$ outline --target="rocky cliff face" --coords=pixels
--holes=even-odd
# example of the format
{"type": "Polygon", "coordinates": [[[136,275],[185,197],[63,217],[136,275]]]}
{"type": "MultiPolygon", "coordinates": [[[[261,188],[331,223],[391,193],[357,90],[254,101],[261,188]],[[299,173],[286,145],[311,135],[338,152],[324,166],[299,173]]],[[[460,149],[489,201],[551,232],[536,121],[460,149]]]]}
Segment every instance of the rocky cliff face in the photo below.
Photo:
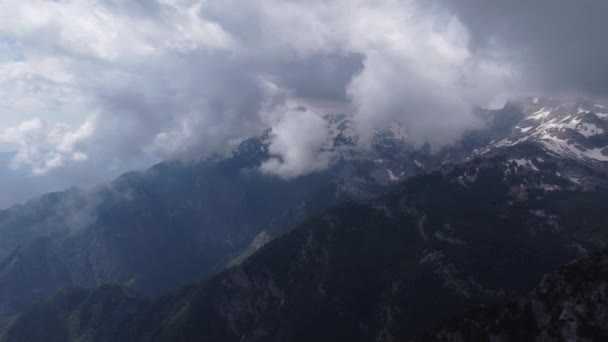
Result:
{"type": "Polygon", "coordinates": [[[608,250],[567,264],[554,273],[548,274],[536,288],[529,299],[498,306],[475,308],[449,322],[440,330],[421,339],[421,341],[602,341],[608,340],[608,250]]]}

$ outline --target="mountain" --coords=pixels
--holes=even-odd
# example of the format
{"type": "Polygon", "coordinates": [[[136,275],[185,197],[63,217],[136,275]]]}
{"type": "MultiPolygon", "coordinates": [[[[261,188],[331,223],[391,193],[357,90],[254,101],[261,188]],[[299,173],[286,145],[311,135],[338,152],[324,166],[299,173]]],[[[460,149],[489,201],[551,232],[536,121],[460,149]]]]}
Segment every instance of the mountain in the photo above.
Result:
{"type": "Polygon", "coordinates": [[[608,340],[608,306],[606,300],[608,288],[608,251],[604,251],[573,262],[546,276],[528,299],[507,304],[474,308],[455,318],[433,333],[421,338],[421,341],[441,341],[445,342],[454,341],[602,341],[608,340]]]}
{"type": "Polygon", "coordinates": [[[11,334],[15,334],[22,327],[27,327],[27,331],[19,331],[21,337],[9,338],[21,341],[47,341],[51,342],[80,341],[114,341],[114,334],[128,324],[148,306],[148,302],[144,299],[137,296],[128,288],[117,285],[106,284],[94,290],[75,288],[64,289],[34,306],[33,310],[29,313],[20,317],[20,322],[15,325],[11,334]]]}
{"type": "Polygon", "coordinates": [[[157,295],[181,285],[204,278],[221,270],[228,264],[237,264],[272,238],[283,234],[309,215],[317,213],[333,204],[351,200],[368,200],[385,191],[398,180],[424,172],[414,161],[414,156],[420,154],[402,134],[397,123],[375,133],[370,149],[360,146],[352,128],[352,122],[346,115],[329,115],[325,118],[332,134],[322,148],[333,153],[334,159],[330,167],[323,171],[288,180],[260,173],[259,165],[269,158],[270,131],[240,143],[230,156],[221,156],[190,162],[171,161],[161,163],[145,171],[127,173],[110,183],[92,190],[71,189],[64,192],[52,193],[0,212],[0,315],[11,315],[59,289],[70,286],[93,287],[109,282],[127,285],[145,294],[157,295]]]}
{"type": "MultiPolygon", "coordinates": [[[[509,160],[511,147],[503,154],[486,154],[458,164],[447,164],[436,171],[406,180],[391,192],[367,203],[345,202],[307,220],[295,230],[268,243],[241,264],[222,272],[208,281],[186,287],[151,301],[146,308],[113,331],[110,339],[92,339],[96,341],[392,341],[407,340],[429,330],[472,305],[506,302],[527,295],[545,274],[572,260],[605,247],[608,236],[604,217],[608,191],[600,186],[591,190],[556,174],[557,164],[546,155],[538,170],[509,160]]],[[[45,312],[55,312],[62,298],[43,302],[21,316],[7,329],[6,341],[36,341],[43,335],[33,322],[46,321],[45,312]]],[[[60,313],[68,322],[81,320],[81,311],[70,309],[86,302],[77,298],[60,313]]],[[[57,326],[70,328],[64,321],[57,326]]],[[[84,325],[83,331],[95,330],[84,325]]]]}
{"type": "Polygon", "coordinates": [[[584,101],[576,101],[566,102],[553,98],[532,98],[525,102],[523,110],[526,115],[515,125],[507,136],[499,137],[483,147],[473,151],[473,155],[480,155],[490,153],[500,153],[505,150],[523,150],[518,156],[514,155],[515,161],[525,167],[535,167],[538,162],[542,163],[542,159],[534,161],[531,155],[527,155],[526,146],[534,146],[553,159],[561,160],[562,164],[559,171],[565,173],[565,177],[585,188],[593,188],[599,180],[603,187],[606,183],[605,174],[608,170],[608,123],[608,107],[584,101]]]}
{"type": "MultiPolygon", "coordinates": [[[[173,341],[197,339],[231,341],[338,340],[389,341],[413,337],[471,305],[501,302],[520,297],[531,291],[542,275],[573,259],[604,247],[608,238],[603,219],[608,183],[604,153],[607,133],[601,126],[607,119],[597,105],[532,98],[522,103],[510,103],[499,111],[478,110],[484,128],[466,133],[458,143],[432,154],[426,146],[416,150],[404,135],[404,125],[396,124],[375,134],[370,149],[362,148],[347,115],[326,116],[331,137],[322,148],[334,155],[332,166],[324,171],[287,181],[259,173],[259,164],[268,158],[270,132],[242,142],[232,155],[193,162],[166,162],[141,173],[126,174],[109,185],[88,192],[77,189],[48,195],[0,213],[0,256],[0,300],[5,315],[14,313],[57,289],[75,285],[88,288],[114,281],[151,297],[231,267],[206,281],[151,300],[129,323],[112,331],[112,340],[173,341]],[[378,199],[373,198],[391,188],[393,192],[378,199]]],[[[9,340],[18,340],[29,326],[24,317],[40,314],[39,306],[21,316],[9,330],[9,340]]],[[[79,317],[80,312],[67,307],[61,317],[79,317]]],[[[55,301],[44,301],[44,306],[55,307],[55,301]]],[[[70,305],[81,305],[80,296],[70,305]]]]}

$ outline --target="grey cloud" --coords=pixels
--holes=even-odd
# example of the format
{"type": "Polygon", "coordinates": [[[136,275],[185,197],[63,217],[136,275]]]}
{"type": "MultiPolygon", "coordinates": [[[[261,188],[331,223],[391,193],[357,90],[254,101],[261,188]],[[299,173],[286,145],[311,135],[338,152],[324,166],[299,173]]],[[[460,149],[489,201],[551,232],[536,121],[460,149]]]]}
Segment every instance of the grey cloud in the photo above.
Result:
{"type": "Polygon", "coordinates": [[[343,101],[347,100],[346,88],[356,74],[360,72],[363,67],[363,56],[359,54],[350,53],[352,54],[340,54],[313,56],[308,58],[292,60],[286,59],[277,61],[269,67],[270,72],[276,76],[276,80],[279,85],[287,89],[293,90],[293,95],[297,97],[308,98],[322,100],[343,101]]]}
{"type": "Polygon", "coordinates": [[[527,1],[523,0],[503,1],[468,0],[439,0],[454,12],[471,31],[475,48],[486,48],[498,41],[509,48],[509,58],[516,62],[527,77],[528,86],[540,92],[551,94],[563,92],[573,92],[588,96],[606,97],[608,93],[608,46],[606,42],[606,24],[605,19],[608,12],[608,2],[599,0],[582,0],[578,1],[554,0],[527,1]]]}
{"type": "MultiPolygon", "coordinates": [[[[21,115],[19,122],[31,118],[33,112],[19,112],[26,105],[45,108],[42,119],[51,122],[60,117],[60,112],[81,113],[80,122],[94,116],[94,135],[73,143],[72,150],[87,154],[87,161],[64,160],[60,167],[48,171],[48,179],[58,184],[69,178],[81,184],[92,184],[131,168],[139,168],[165,158],[191,158],[224,151],[232,140],[259,133],[264,128],[278,124],[273,141],[278,159],[265,169],[290,177],[308,171],[301,160],[315,160],[316,141],[287,140],[279,129],[294,118],[289,109],[298,101],[318,104],[320,115],[332,110],[331,103],[353,114],[363,134],[394,119],[404,121],[410,128],[410,135],[418,143],[429,141],[434,145],[449,144],[465,130],[480,124],[470,112],[475,105],[494,105],[517,93],[570,91],[602,97],[608,93],[608,48],[604,43],[603,17],[608,7],[605,1],[540,0],[536,1],[437,0],[431,1],[379,0],[372,2],[360,0],[262,1],[219,0],[133,1],[100,0],[91,2],[0,2],[0,34],[17,43],[24,60],[0,66],[0,95],[11,95],[11,108],[1,109],[0,115],[21,115]],[[14,75],[24,86],[14,91],[11,83],[2,83],[2,75],[14,75]],[[43,92],[35,92],[35,80],[45,79],[43,92]]],[[[54,151],[58,147],[45,141],[45,150],[54,151]]],[[[82,123],[72,119],[73,132],[82,123]]],[[[325,165],[322,158],[312,165],[325,165]]]]}

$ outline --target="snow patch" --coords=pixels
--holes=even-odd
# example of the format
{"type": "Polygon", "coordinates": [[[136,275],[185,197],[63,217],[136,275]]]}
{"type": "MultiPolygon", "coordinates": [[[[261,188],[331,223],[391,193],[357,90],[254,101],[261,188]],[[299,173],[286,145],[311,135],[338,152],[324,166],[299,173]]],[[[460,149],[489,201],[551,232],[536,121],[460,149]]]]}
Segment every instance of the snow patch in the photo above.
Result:
{"type": "Polygon", "coordinates": [[[587,123],[582,123],[577,126],[577,131],[586,137],[594,136],[596,135],[603,134],[604,130],[601,128],[593,124],[587,123]]]}
{"type": "Polygon", "coordinates": [[[589,158],[594,159],[600,161],[608,161],[608,156],[603,154],[602,152],[603,148],[596,148],[594,149],[590,149],[586,151],[582,152],[582,154],[589,158]]]}
{"type": "Polygon", "coordinates": [[[608,157],[602,153],[603,148],[598,148],[585,150],[581,150],[573,144],[569,144],[566,140],[560,139],[549,134],[544,134],[541,139],[541,143],[546,149],[559,155],[564,155],[575,158],[584,159],[586,158],[601,161],[608,161],[608,157]]]}
{"type": "Polygon", "coordinates": [[[539,169],[535,166],[534,165],[531,160],[525,159],[511,159],[510,158],[509,163],[517,163],[515,164],[519,167],[526,167],[530,168],[535,171],[539,171],[539,169]]]}
{"type": "Polygon", "coordinates": [[[387,169],[388,175],[389,175],[389,179],[392,181],[398,181],[400,178],[394,175],[392,171],[389,169],[387,169]]]}
{"type": "Polygon", "coordinates": [[[542,108],[542,109],[534,113],[530,116],[529,115],[529,119],[537,120],[541,120],[547,117],[551,112],[544,109],[546,108],[542,108]]]}
{"type": "Polygon", "coordinates": [[[515,128],[517,128],[522,132],[520,133],[525,133],[529,131],[530,129],[534,128],[534,126],[531,126],[523,128],[517,127],[515,128]]]}
{"type": "Polygon", "coordinates": [[[601,119],[608,119],[608,113],[595,113],[595,115],[601,119]]]}

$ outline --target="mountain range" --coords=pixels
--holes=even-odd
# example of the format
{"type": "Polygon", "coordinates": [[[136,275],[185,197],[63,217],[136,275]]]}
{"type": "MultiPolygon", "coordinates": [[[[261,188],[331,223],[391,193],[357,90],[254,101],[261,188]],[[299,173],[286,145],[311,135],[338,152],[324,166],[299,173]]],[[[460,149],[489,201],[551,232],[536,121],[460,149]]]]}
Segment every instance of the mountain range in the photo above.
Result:
{"type": "Polygon", "coordinates": [[[344,114],[325,117],[333,135],[323,148],[336,151],[336,158],[329,169],[289,180],[263,174],[259,170],[260,164],[269,158],[270,131],[244,141],[227,157],[216,157],[189,162],[173,161],[161,163],[145,171],[127,173],[110,183],[91,190],[73,188],[63,192],[48,194],[0,212],[0,315],[11,315],[49,294],[67,286],[91,287],[110,282],[126,284],[146,294],[157,295],[181,285],[201,279],[243,259],[273,237],[282,234],[311,214],[317,213],[333,204],[351,200],[368,200],[383,192],[400,179],[421,173],[423,169],[415,164],[413,156],[419,153],[410,142],[394,134],[399,132],[397,124],[376,134],[369,149],[358,148],[350,121],[344,114]]]}
{"type": "MultiPolygon", "coordinates": [[[[323,148],[332,152],[334,159],[329,169],[287,181],[259,173],[259,165],[269,157],[270,131],[242,142],[231,155],[190,162],[164,162],[144,172],[127,173],[110,184],[91,190],[75,189],[48,195],[0,212],[0,303],[6,324],[3,338],[8,341],[297,341],[398,341],[421,337],[458,339],[458,331],[430,333],[444,321],[475,305],[496,305],[495,315],[522,317],[526,304],[503,304],[528,295],[546,274],[575,259],[605,248],[608,237],[604,216],[608,194],[608,108],[583,101],[563,101],[552,98],[529,98],[522,102],[509,102],[502,110],[477,110],[484,128],[466,133],[458,143],[435,152],[408,141],[403,124],[397,123],[375,133],[369,148],[361,144],[347,115],[325,116],[331,136],[323,148]]],[[[454,322],[471,321],[471,313],[454,322]]],[[[482,317],[479,330],[489,327],[482,317]]]]}

